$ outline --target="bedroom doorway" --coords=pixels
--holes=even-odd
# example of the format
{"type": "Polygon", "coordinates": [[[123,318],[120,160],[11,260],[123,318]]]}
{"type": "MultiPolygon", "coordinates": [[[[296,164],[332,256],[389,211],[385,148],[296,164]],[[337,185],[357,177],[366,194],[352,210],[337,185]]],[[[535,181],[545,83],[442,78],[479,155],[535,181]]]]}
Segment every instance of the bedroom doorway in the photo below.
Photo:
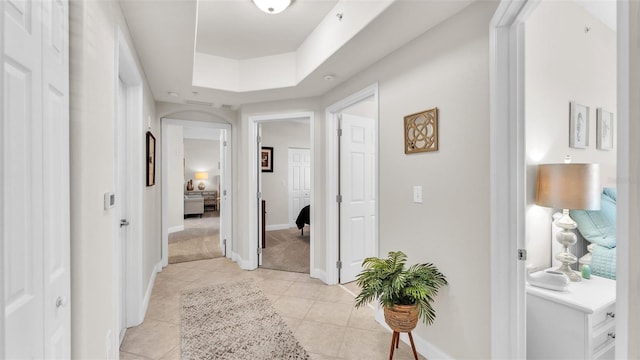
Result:
{"type": "Polygon", "coordinates": [[[261,137],[261,166],[258,182],[261,194],[261,219],[262,225],[260,233],[261,259],[261,267],[268,269],[304,273],[310,273],[310,221],[309,217],[311,189],[311,170],[310,129],[308,119],[288,119],[290,120],[264,122],[259,124],[261,137]],[[300,225],[296,224],[300,218],[300,225]]]}
{"type": "Polygon", "coordinates": [[[313,125],[313,113],[295,113],[267,116],[249,117],[253,127],[250,144],[250,153],[254,155],[250,163],[250,173],[254,174],[250,186],[255,191],[256,195],[250,220],[250,238],[257,248],[254,261],[255,267],[312,274],[313,264],[313,248],[314,230],[312,226],[313,182],[313,139],[311,134],[313,125]],[[299,229],[295,222],[301,213],[307,213],[307,218],[299,229]]]}

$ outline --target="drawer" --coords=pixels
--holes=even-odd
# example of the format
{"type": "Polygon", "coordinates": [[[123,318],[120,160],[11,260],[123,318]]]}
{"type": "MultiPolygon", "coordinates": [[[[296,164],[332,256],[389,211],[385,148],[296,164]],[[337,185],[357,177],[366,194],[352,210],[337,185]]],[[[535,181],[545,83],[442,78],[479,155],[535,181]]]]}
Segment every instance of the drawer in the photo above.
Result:
{"type": "Polygon", "coordinates": [[[608,322],[615,323],[615,303],[595,312],[591,316],[591,323],[594,328],[598,327],[603,326],[604,323],[608,322]]]}
{"type": "Polygon", "coordinates": [[[615,345],[615,323],[612,322],[611,324],[604,326],[596,327],[592,333],[592,343],[593,354],[601,353],[606,349],[615,345]]]}

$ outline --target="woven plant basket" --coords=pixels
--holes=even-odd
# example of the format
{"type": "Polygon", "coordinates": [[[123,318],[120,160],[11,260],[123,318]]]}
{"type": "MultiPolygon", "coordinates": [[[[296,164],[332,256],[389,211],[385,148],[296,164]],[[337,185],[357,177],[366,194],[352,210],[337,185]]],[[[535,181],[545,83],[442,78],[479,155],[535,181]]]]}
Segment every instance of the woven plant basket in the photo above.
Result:
{"type": "Polygon", "coordinates": [[[384,315],[386,323],[395,331],[400,332],[410,332],[417,326],[419,311],[416,305],[395,305],[392,307],[384,307],[384,315]]]}

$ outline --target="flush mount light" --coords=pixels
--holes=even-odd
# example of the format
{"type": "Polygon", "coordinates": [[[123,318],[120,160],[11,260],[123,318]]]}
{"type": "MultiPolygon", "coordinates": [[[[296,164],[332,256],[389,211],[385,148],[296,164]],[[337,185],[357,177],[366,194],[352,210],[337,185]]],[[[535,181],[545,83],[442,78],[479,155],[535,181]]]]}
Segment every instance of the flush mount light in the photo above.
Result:
{"type": "Polygon", "coordinates": [[[254,4],[261,10],[269,14],[275,14],[279,13],[283,11],[291,4],[291,0],[253,0],[254,4]]]}
{"type": "Polygon", "coordinates": [[[323,76],[326,81],[333,81],[335,79],[335,75],[333,74],[327,74],[323,76]]]}
{"type": "Polygon", "coordinates": [[[170,91],[169,90],[168,95],[175,97],[178,97],[179,95],[177,92],[170,91]]]}

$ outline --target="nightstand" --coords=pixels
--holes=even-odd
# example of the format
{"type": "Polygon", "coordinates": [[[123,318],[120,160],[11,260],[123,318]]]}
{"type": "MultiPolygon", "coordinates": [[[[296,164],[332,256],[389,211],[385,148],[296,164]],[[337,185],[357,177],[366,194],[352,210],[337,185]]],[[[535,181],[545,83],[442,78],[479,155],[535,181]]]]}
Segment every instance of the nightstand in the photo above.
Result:
{"type": "Polygon", "coordinates": [[[579,282],[572,282],[566,292],[554,291],[532,286],[527,284],[527,359],[613,359],[615,354],[615,315],[616,281],[592,275],[591,279],[583,279],[579,282]]]}

